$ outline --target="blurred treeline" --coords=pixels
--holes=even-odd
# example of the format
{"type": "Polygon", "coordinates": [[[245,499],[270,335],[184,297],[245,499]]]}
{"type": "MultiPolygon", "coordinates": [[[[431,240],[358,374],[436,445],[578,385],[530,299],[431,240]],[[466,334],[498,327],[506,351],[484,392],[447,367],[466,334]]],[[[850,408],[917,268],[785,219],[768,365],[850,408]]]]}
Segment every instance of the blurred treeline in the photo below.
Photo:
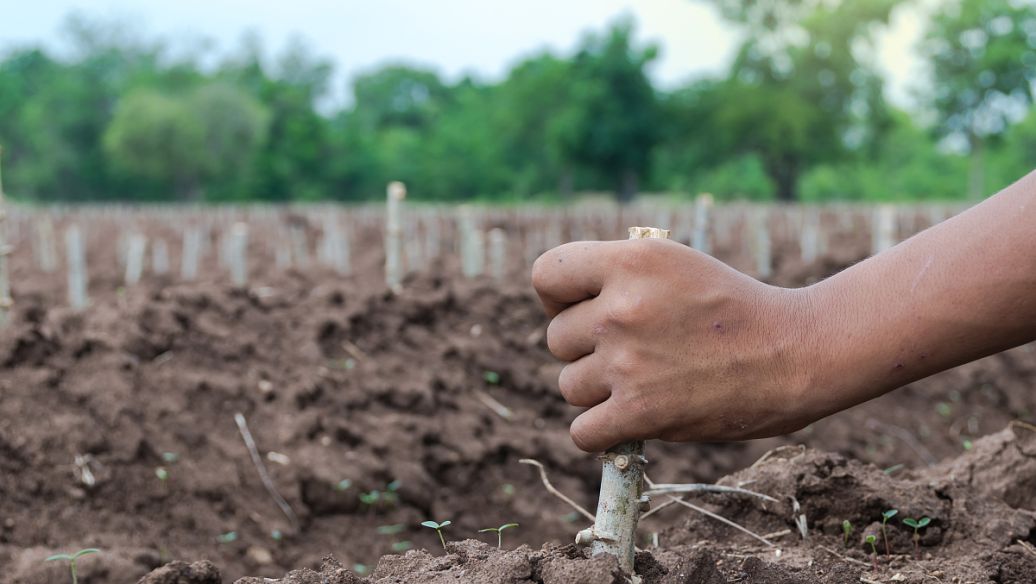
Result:
{"type": "Polygon", "coordinates": [[[41,46],[8,47],[0,56],[0,130],[6,191],[24,200],[360,200],[381,198],[388,180],[407,181],[413,197],[429,200],[550,200],[581,191],[609,191],[625,199],[640,191],[692,193],[708,190],[720,198],[830,200],[950,199],[990,194],[1036,166],[1036,116],[1031,107],[1036,69],[1036,6],[1028,0],[942,0],[932,12],[919,50],[930,66],[933,78],[919,84],[918,111],[904,111],[889,104],[875,57],[880,35],[902,0],[710,0],[746,39],[727,73],[663,92],[652,85],[647,72],[659,49],[636,42],[633,23],[624,21],[585,37],[573,54],[539,53],[516,63],[503,81],[491,83],[469,78],[449,83],[432,70],[404,65],[385,66],[351,80],[348,106],[328,106],[334,65],[297,42],[271,58],[256,37],[248,37],[237,50],[214,58],[203,44],[187,54],[160,40],[140,40],[124,26],[72,17],[64,28],[68,49],[60,54],[41,46]]]}

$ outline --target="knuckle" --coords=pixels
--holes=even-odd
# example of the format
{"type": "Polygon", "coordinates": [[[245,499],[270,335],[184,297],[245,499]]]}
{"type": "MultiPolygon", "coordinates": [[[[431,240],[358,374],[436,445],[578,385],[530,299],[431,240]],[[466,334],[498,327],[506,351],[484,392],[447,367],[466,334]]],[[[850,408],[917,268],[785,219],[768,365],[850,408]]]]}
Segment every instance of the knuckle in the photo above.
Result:
{"type": "Polygon", "coordinates": [[[625,294],[611,298],[607,306],[606,317],[607,322],[614,325],[627,327],[641,322],[646,315],[645,301],[641,297],[631,294],[625,294]]]}
{"type": "Polygon", "coordinates": [[[565,401],[571,403],[574,398],[578,383],[576,376],[576,372],[571,364],[564,366],[559,374],[558,383],[559,390],[565,401]]]}

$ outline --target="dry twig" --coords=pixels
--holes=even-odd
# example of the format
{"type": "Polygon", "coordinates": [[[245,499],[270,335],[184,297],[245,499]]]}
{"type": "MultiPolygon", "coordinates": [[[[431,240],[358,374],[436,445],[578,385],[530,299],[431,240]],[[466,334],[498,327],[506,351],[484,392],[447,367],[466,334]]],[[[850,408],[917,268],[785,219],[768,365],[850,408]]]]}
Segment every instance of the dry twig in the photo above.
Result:
{"type": "Polygon", "coordinates": [[[234,418],[254,464],[267,491],[289,520],[296,532],[299,530],[299,522],[297,516],[284,498],[280,495],[266,469],[244,417],[241,413],[235,413],[234,418]]]}
{"type": "Polygon", "coordinates": [[[548,491],[572,507],[581,514],[592,522],[596,520],[594,515],[574,501],[556,489],[548,480],[544,466],[536,460],[532,459],[519,459],[520,463],[534,466],[538,468],[543,484],[548,491]]]}
{"type": "Polygon", "coordinates": [[[767,501],[777,502],[777,500],[767,495],[741,488],[712,484],[654,484],[644,494],[650,496],[666,494],[681,494],[703,492],[732,493],[748,495],[757,497],[767,501]]]}

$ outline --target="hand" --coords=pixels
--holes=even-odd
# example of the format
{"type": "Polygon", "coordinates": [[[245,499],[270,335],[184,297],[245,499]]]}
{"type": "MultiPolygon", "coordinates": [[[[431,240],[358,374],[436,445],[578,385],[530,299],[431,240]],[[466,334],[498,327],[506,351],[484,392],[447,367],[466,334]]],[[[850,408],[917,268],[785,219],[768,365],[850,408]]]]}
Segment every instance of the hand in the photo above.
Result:
{"type": "Polygon", "coordinates": [[[556,357],[568,363],[559,374],[559,389],[568,403],[587,409],[571,425],[572,440],[584,451],[600,451],[629,440],[704,441],[738,440],[776,435],[799,429],[816,418],[801,405],[811,383],[811,369],[817,362],[808,290],[779,289],[759,282],[702,253],[668,240],[644,240],[569,243],[544,253],[533,266],[532,281],[551,320],[547,333],[548,348],[556,357]]]}

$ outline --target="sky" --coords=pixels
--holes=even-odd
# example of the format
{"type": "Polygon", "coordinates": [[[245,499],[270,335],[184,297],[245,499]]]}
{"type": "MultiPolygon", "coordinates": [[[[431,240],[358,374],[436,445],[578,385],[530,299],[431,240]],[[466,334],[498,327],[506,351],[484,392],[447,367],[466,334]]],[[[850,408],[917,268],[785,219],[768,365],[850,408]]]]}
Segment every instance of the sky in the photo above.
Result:
{"type": "MultiPolygon", "coordinates": [[[[61,23],[74,11],[89,17],[133,22],[134,30],[147,35],[213,39],[216,52],[233,50],[247,30],[258,32],[274,52],[296,37],[303,37],[317,54],[331,58],[336,64],[339,99],[348,99],[343,90],[348,79],[388,62],[405,62],[432,66],[451,80],[469,73],[488,81],[500,79],[515,61],[546,48],[565,54],[573,49],[587,30],[600,30],[619,17],[632,16],[636,21],[639,40],[658,42],[663,52],[650,73],[660,88],[671,88],[689,79],[722,72],[732,59],[739,40],[738,29],[723,21],[714,9],[701,0],[385,0],[86,0],[0,0],[9,7],[0,11],[0,50],[18,44],[41,42],[60,49],[61,23]]],[[[921,33],[922,19],[915,4],[895,12],[890,30],[879,39],[878,65],[885,71],[890,99],[901,106],[911,106],[911,93],[923,71],[913,49],[921,33]]]]}

